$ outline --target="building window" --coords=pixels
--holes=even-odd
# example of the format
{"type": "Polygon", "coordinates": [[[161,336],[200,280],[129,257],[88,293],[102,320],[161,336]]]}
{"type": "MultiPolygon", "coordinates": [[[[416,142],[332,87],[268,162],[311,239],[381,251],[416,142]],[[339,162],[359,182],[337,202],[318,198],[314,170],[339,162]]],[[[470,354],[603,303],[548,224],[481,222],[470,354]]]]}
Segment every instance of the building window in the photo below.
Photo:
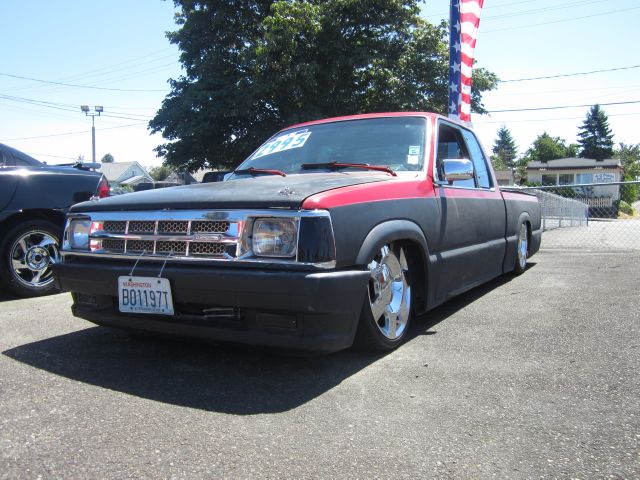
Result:
{"type": "Polygon", "coordinates": [[[557,185],[557,175],[555,174],[545,174],[547,175],[542,175],[542,184],[545,186],[557,185]]]}
{"type": "Polygon", "coordinates": [[[591,173],[586,173],[582,174],[576,174],[576,183],[579,184],[586,184],[593,183],[593,174],[591,173]]]}
{"type": "Polygon", "coordinates": [[[558,178],[558,184],[561,185],[569,185],[573,184],[574,180],[574,175],[572,174],[560,174],[558,178]]]}

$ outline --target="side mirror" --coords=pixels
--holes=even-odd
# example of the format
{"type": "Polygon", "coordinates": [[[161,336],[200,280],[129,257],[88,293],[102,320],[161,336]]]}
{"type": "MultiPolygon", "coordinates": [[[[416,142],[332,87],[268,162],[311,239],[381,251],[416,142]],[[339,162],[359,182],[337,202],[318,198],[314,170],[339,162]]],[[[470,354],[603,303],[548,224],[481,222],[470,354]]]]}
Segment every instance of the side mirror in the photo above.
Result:
{"type": "Polygon", "coordinates": [[[444,159],[442,162],[444,180],[451,185],[455,181],[474,179],[474,168],[472,162],[466,159],[444,159]]]}

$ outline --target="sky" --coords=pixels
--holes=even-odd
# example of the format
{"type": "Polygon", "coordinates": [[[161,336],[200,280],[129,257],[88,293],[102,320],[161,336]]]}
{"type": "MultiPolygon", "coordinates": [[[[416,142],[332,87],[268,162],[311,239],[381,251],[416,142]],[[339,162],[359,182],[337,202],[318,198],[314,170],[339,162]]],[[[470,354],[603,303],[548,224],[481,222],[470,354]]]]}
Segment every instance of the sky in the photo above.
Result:
{"type": "MultiPolygon", "coordinates": [[[[164,32],[175,30],[173,1],[160,0],[67,0],[63,2],[3,0],[0,6],[2,25],[0,40],[0,141],[48,163],[68,163],[82,155],[87,162],[92,160],[91,124],[95,121],[97,162],[108,152],[118,161],[137,161],[148,167],[161,165],[153,149],[164,140],[159,134],[150,135],[147,125],[170,90],[168,80],[182,74],[178,48],[168,42],[164,32]],[[105,112],[92,119],[81,112],[80,105],[103,106],[105,112]]],[[[640,17],[640,0],[485,0],[476,47],[476,65],[496,73],[501,80],[497,89],[484,94],[484,104],[490,115],[472,115],[473,126],[485,148],[490,151],[500,127],[508,127],[522,155],[537,136],[544,132],[573,143],[591,105],[599,103],[608,116],[615,143],[640,144],[640,58],[633,35],[640,17]]],[[[449,0],[426,0],[421,14],[433,24],[448,16],[449,0]]]]}

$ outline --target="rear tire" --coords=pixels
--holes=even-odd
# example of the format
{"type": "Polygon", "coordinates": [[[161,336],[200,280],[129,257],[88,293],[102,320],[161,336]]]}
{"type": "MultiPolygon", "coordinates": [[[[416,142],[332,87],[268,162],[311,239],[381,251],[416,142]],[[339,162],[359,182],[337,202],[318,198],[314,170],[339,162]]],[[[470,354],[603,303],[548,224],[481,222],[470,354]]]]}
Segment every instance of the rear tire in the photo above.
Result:
{"type": "Polygon", "coordinates": [[[528,248],[529,244],[528,239],[528,231],[527,224],[523,222],[520,225],[518,232],[517,249],[516,254],[515,265],[513,271],[514,275],[519,275],[523,273],[526,269],[528,254],[528,248]]]}
{"type": "Polygon", "coordinates": [[[10,291],[19,296],[30,297],[48,294],[56,291],[51,265],[60,261],[59,249],[61,234],[61,229],[55,224],[46,220],[33,219],[22,222],[9,229],[0,241],[0,282],[10,291]]]}
{"type": "Polygon", "coordinates": [[[409,268],[409,264],[405,250],[400,244],[395,243],[383,246],[369,264],[370,278],[363,304],[358,326],[355,342],[355,346],[366,350],[387,351],[395,349],[403,342],[406,337],[412,314],[412,295],[409,268]]]}

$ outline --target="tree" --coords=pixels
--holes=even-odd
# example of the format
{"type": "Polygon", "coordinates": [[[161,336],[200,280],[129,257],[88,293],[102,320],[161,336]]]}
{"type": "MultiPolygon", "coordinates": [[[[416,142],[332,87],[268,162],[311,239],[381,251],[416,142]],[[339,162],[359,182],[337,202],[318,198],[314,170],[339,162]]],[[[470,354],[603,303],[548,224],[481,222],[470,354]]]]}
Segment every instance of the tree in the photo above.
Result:
{"type": "Polygon", "coordinates": [[[163,166],[154,167],[149,170],[149,174],[154,181],[163,181],[173,172],[167,165],[161,165],[163,166]]]}
{"type": "Polygon", "coordinates": [[[517,155],[517,147],[509,130],[503,125],[497,132],[497,137],[494,143],[492,150],[493,155],[491,159],[495,169],[513,168],[515,163],[514,162],[517,155]],[[497,166],[503,167],[501,168],[496,168],[497,166]]]}
{"type": "MultiPolygon", "coordinates": [[[[614,152],[614,156],[620,158],[623,168],[623,181],[629,181],[640,180],[640,144],[629,145],[620,142],[619,149],[614,152]]],[[[639,197],[638,193],[639,193],[638,185],[629,184],[621,187],[621,199],[630,204],[634,203],[639,197]]]]}
{"type": "Polygon", "coordinates": [[[553,137],[545,132],[535,139],[532,145],[526,152],[525,157],[528,161],[532,160],[539,161],[547,161],[564,158],[569,158],[575,155],[576,150],[574,145],[567,146],[565,140],[559,137],[553,137]]]}
{"type": "Polygon", "coordinates": [[[529,149],[525,153],[525,154],[517,164],[517,169],[519,174],[523,179],[526,175],[526,167],[530,161],[547,161],[564,158],[572,158],[576,156],[577,147],[574,143],[567,146],[565,140],[559,137],[552,137],[546,132],[544,132],[536,138],[529,149]]]}
{"type": "Polygon", "coordinates": [[[114,163],[114,158],[110,153],[106,153],[101,159],[101,163],[114,163]]]}
{"type": "Polygon", "coordinates": [[[579,155],[583,158],[589,158],[601,160],[613,157],[613,136],[608,124],[608,118],[598,104],[592,106],[578,134],[578,142],[581,149],[579,155]]]}
{"type": "MultiPolygon", "coordinates": [[[[170,81],[171,90],[149,125],[152,132],[161,132],[167,142],[156,148],[156,153],[174,168],[194,171],[202,167],[225,169],[236,165],[270,135],[280,128],[298,122],[353,113],[401,110],[431,110],[446,114],[448,97],[448,29],[446,23],[432,25],[421,19],[418,0],[248,0],[241,2],[226,0],[174,0],[179,10],[176,19],[179,29],[168,34],[169,40],[180,48],[185,75],[170,81]]],[[[474,72],[472,107],[475,112],[484,112],[481,93],[497,86],[497,76],[479,67],[474,72]]]]}

